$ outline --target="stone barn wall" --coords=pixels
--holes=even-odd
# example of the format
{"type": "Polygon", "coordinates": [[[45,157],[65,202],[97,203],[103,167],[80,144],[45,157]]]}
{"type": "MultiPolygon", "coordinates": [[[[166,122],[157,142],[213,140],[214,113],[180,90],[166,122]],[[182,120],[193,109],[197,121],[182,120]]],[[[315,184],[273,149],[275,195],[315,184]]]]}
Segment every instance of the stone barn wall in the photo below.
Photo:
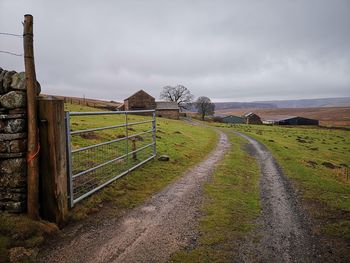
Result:
{"type": "Polygon", "coordinates": [[[156,104],[156,116],[159,117],[163,117],[173,119],[179,119],[179,112],[180,110],[178,105],[176,102],[164,101],[157,101],[156,104]]]}
{"type": "MultiPolygon", "coordinates": [[[[26,103],[26,93],[25,76],[24,72],[20,73],[13,71],[7,71],[0,68],[0,211],[16,212],[17,213],[24,212],[26,208],[27,176],[27,164],[26,160],[27,146],[27,126],[26,103]]],[[[38,94],[41,91],[37,90],[38,94]]]]}
{"type": "Polygon", "coordinates": [[[245,120],[246,124],[262,124],[262,120],[261,119],[258,115],[254,114],[252,114],[250,115],[245,117],[245,120]]]}
{"type": "MultiPolygon", "coordinates": [[[[123,106],[119,107],[119,110],[152,110],[156,109],[156,116],[174,119],[179,119],[179,108],[176,102],[162,101],[155,101],[155,98],[150,95],[143,90],[139,90],[139,91],[124,100],[123,106]]],[[[150,113],[138,113],[138,115],[150,115],[150,113]]]]}
{"type": "Polygon", "coordinates": [[[157,109],[156,112],[156,116],[159,117],[163,117],[173,119],[179,119],[179,110],[171,110],[173,109],[165,110],[167,109],[163,110],[157,109]]]}
{"type": "Polygon", "coordinates": [[[151,96],[142,90],[140,90],[128,98],[124,100],[125,110],[151,110],[156,108],[156,106],[155,99],[151,96]]]}

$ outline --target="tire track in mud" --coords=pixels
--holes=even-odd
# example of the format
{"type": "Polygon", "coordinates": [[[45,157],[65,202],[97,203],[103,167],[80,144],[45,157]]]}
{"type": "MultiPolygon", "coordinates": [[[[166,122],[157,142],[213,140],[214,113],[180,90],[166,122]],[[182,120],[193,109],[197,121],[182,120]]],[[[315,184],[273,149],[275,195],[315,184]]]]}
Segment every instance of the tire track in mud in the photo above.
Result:
{"type": "Polygon", "coordinates": [[[198,231],[198,220],[201,215],[200,205],[202,201],[202,186],[210,177],[216,165],[224,156],[230,147],[228,136],[221,131],[217,131],[220,137],[216,147],[206,158],[197,165],[187,171],[181,178],[153,196],[141,206],[132,210],[120,219],[113,222],[103,223],[92,231],[78,232],[70,241],[64,242],[55,247],[43,252],[39,261],[44,262],[139,262],[166,262],[171,254],[196,242],[198,231]]]}
{"type": "Polygon", "coordinates": [[[244,134],[235,131],[234,133],[244,138],[249,142],[246,147],[247,152],[256,158],[260,166],[261,173],[260,184],[260,194],[262,210],[262,214],[256,222],[258,226],[247,238],[240,248],[239,257],[234,261],[243,262],[325,262],[325,258],[322,258],[322,254],[319,241],[317,237],[313,235],[310,225],[310,221],[303,208],[289,180],[284,177],[282,170],[266,147],[256,140],[244,134]]]}

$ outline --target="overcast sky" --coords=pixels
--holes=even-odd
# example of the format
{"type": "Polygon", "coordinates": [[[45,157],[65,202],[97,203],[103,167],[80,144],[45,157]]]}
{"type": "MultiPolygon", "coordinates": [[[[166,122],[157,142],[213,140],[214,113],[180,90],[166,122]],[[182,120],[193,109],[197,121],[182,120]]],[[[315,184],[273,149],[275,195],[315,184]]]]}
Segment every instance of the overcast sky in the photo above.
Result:
{"type": "MultiPolygon", "coordinates": [[[[0,32],[22,34],[23,15],[30,12],[34,17],[35,50],[37,77],[41,84],[43,93],[115,100],[121,100],[142,88],[158,99],[162,86],[182,84],[192,91],[195,96],[208,96],[214,101],[242,101],[350,96],[350,0],[310,0],[204,1],[178,0],[141,1],[90,1],[0,0],[0,32]]],[[[24,69],[23,58],[0,53],[0,67],[20,71],[24,69]]],[[[22,39],[0,35],[0,50],[22,53],[22,39]]]]}

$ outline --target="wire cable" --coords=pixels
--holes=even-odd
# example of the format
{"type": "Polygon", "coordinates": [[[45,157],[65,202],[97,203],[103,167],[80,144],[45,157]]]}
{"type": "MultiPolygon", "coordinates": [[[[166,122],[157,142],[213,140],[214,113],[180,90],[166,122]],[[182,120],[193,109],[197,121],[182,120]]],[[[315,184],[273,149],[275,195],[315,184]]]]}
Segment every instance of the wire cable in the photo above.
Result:
{"type": "Polygon", "coordinates": [[[1,53],[7,54],[15,56],[23,57],[23,54],[17,54],[12,52],[0,50],[0,54],[1,53]]]}
{"type": "Polygon", "coordinates": [[[23,36],[21,35],[9,33],[4,32],[0,32],[0,35],[12,36],[19,37],[23,38],[23,36]]]}

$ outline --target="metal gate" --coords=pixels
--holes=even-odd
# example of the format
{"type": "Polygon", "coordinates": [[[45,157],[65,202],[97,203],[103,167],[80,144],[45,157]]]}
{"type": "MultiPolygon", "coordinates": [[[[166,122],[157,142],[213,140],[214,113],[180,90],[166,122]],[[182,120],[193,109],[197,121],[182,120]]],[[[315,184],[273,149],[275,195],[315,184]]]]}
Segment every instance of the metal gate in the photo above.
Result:
{"type": "Polygon", "coordinates": [[[155,110],[140,110],[136,111],[87,112],[65,112],[67,145],[69,200],[70,207],[119,178],[150,160],[156,156],[156,119],[155,110]]]}

